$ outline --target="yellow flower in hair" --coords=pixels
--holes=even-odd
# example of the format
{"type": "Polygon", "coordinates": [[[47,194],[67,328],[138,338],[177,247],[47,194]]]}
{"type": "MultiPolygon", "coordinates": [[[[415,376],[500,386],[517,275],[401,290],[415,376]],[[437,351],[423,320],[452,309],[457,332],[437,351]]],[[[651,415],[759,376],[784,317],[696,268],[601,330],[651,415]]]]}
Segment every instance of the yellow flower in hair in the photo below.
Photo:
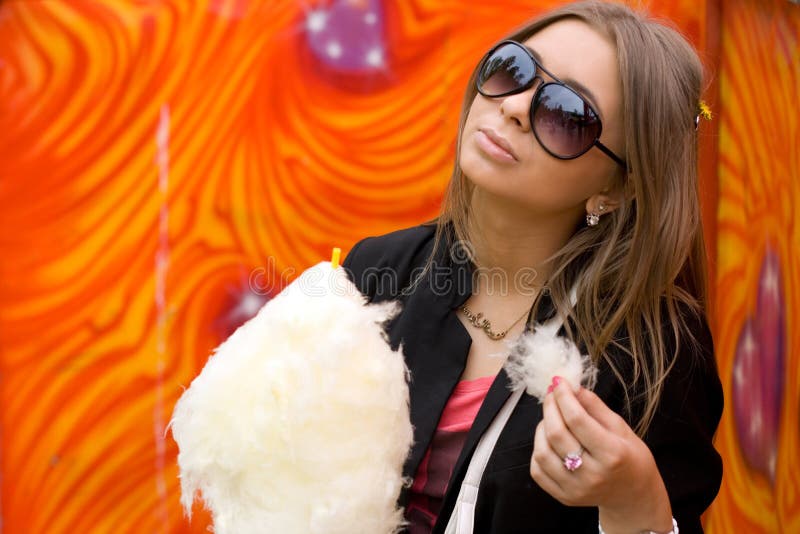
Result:
{"type": "Polygon", "coordinates": [[[699,104],[699,115],[707,120],[712,120],[712,113],[710,108],[706,102],[700,99],[699,104]]]}

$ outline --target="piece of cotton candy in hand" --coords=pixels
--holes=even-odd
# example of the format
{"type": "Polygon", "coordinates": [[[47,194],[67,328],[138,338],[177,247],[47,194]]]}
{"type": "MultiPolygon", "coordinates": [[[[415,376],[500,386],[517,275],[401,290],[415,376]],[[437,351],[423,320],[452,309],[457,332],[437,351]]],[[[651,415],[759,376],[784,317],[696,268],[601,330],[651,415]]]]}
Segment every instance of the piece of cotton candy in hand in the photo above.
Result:
{"type": "Polygon", "coordinates": [[[570,339],[556,335],[561,323],[553,324],[537,325],[533,331],[523,333],[517,341],[512,344],[510,355],[505,364],[505,370],[510,379],[512,389],[525,388],[527,393],[543,401],[554,376],[559,376],[567,380],[576,392],[581,385],[589,389],[595,386],[597,370],[588,356],[582,355],[575,344],[570,339]]]}
{"type": "Polygon", "coordinates": [[[398,303],[369,304],[341,269],[333,269],[327,261],[307,270],[220,345],[176,405],[170,427],[178,447],[183,508],[190,514],[195,494],[200,491],[206,507],[210,509],[216,534],[241,534],[271,532],[340,534],[397,532],[403,523],[402,510],[395,504],[403,484],[402,468],[413,438],[408,406],[407,369],[401,352],[390,349],[382,325],[399,311],[398,303]]]}

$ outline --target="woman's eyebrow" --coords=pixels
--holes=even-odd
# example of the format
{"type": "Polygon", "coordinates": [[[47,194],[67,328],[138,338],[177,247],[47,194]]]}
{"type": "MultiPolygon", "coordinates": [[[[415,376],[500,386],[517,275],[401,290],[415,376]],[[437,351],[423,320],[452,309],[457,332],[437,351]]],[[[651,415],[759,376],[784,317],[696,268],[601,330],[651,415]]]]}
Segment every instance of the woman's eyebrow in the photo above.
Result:
{"type": "MultiPolygon", "coordinates": [[[[578,81],[568,77],[558,78],[562,82],[578,90],[587,97],[597,113],[601,114],[598,106],[596,97],[593,94],[588,88],[578,81]]],[[[540,65],[544,66],[544,63],[540,55],[535,50],[524,44],[525,47],[534,57],[538,61],[540,65]]]]}

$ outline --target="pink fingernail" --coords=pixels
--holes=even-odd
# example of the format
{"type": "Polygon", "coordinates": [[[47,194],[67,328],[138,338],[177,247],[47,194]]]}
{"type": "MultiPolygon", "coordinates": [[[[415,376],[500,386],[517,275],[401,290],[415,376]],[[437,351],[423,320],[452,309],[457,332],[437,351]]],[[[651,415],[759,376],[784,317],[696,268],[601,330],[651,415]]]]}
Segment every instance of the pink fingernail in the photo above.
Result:
{"type": "Polygon", "coordinates": [[[552,383],[547,389],[547,394],[553,393],[552,392],[554,388],[554,386],[552,383]]]}
{"type": "Polygon", "coordinates": [[[561,381],[563,379],[559,376],[554,376],[552,380],[552,383],[553,387],[557,387],[561,381]]]}

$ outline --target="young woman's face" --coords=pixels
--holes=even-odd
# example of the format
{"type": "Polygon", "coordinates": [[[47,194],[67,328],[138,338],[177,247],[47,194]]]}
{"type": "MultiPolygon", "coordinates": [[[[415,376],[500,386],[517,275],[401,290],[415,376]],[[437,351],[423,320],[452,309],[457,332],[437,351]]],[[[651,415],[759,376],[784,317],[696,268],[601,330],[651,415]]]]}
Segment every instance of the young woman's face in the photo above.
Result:
{"type": "MultiPolygon", "coordinates": [[[[543,215],[573,213],[577,222],[585,213],[587,199],[612,187],[622,168],[595,147],[575,159],[561,160],[547,153],[535,138],[531,128],[529,112],[533,96],[541,82],[536,80],[533,86],[523,92],[501,97],[488,98],[478,94],[472,103],[462,134],[460,165],[466,177],[480,190],[523,205],[543,215]],[[492,137],[507,146],[507,151],[491,141],[492,137]]],[[[572,85],[592,105],[604,124],[600,140],[616,154],[623,154],[622,110],[620,77],[614,45],[604,36],[585,23],[576,19],[565,19],[547,26],[523,43],[540,55],[544,67],[567,84],[573,79],[589,90],[592,96],[572,85]]],[[[544,73],[540,73],[545,82],[553,81],[544,73]]]]}

